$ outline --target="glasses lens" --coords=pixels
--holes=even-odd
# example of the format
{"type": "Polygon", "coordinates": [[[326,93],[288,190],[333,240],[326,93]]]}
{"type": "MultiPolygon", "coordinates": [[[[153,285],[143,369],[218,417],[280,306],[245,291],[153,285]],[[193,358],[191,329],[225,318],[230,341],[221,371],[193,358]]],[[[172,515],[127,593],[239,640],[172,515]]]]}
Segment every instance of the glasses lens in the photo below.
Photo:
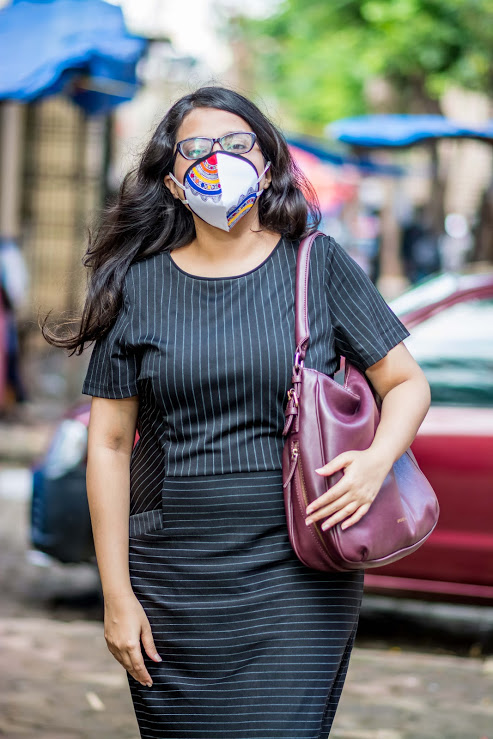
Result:
{"type": "Polygon", "coordinates": [[[210,140],[203,138],[193,138],[180,143],[182,153],[186,158],[193,159],[199,158],[209,153],[211,149],[211,144],[210,140]]]}
{"type": "Polygon", "coordinates": [[[250,151],[254,143],[254,133],[247,133],[239,132],[225,135],[221,141],[224,150],[236,153],[244,153],[250,151]]]}

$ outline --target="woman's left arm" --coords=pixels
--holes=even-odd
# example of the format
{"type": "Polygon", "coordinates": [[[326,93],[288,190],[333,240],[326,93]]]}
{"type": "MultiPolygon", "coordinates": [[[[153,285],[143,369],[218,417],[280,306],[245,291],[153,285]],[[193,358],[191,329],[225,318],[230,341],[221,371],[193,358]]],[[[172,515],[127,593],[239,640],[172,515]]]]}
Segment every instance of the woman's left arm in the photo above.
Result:
{"type": "Polygon", "coordinates": [[[326,492],[307,507],[307,514],[311,514],[306,520],[307,524],[320,519],[327,519],[322,526],[323,530],[343,521],[342,528],[353,525],[367,513],[393,463],[406,451],[412,442],[430,406],[430,388],[423,371],[402,342],[395,346],[381,359],[366,369],[365,373],[382,400],[380,420],[373,442],[368,449],[362,451],[352,450],[342,453],[316,471],[321,475],[329,476],[344,468],[344,476],[326,492]]]}

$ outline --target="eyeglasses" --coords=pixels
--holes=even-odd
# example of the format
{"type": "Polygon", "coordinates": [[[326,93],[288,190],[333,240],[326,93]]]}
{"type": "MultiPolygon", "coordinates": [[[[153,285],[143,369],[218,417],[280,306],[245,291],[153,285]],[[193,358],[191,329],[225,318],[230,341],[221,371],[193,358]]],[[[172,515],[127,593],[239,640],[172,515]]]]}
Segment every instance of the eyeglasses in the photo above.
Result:
{"type": "Polygon", "coordinates": [[[256,134],[252,132],[232,132],[217,138],[199,137],[188,138],[177,143],[177,148],[173,158],[173,162],[178,152],[185,158],[191,160],[200,158],[211,153],[215,142],[218,142],[224,151],[242,154],[249,152],[254,146],[256,139],[256,134]]]}

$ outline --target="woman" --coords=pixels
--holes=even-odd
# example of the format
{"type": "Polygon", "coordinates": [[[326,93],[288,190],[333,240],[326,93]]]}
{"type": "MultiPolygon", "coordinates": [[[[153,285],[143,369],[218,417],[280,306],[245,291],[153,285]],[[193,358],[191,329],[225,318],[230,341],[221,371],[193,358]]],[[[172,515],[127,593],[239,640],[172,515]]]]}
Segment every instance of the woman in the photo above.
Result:
{"type": "MultiPolygon", "coordinates": [[[[141,736],[145,739],[252,739],[327,739],[337,707],[358,623],[363,584],[362,572],[329,574],[305,567],[295,556],[288,538],[282,488],[282,431],[294,351],[294,289],[297,249],[301,238],[321,220],[312,191],[292,160],[284,138],[252,102],[228,88],[204,87],[179,99],[160,122],[135,172],[125,178],[116,202],[105,214],[84,263],[93,268],[79,335],[63,344],[75,348],[96,339],[82,391],[92,396],[88,446],[87,490],[105,605],[104,632],[109,650],[125,668],[141,736]]],[[[365,514],[392,464],[410,444],[429,406],[429,384],[401,341],[409,334],[364,273],[332,238],[318,236],[311,250],[309,304],[311,335],[306,364],[332,375],[341,353],[364,370],[383,399],[381,422],[371,448],[341,455],[320,471],[327,475],[344,468],[344,486],[322,496],[310,519],[351,525],[365,514]]]]}

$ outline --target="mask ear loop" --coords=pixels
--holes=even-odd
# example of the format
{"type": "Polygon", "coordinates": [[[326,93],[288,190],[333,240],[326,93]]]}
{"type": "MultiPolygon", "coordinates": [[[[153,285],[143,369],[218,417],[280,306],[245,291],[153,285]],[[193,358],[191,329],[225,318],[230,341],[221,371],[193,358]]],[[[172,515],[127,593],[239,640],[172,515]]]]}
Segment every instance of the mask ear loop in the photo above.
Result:
{"type": "MultiPolygon", "coordinates": [[[[271,161],[268,161],[263,171],[259,176],[257,179],[257,182],[259,182],[262,177],[267,170],[271,165],[271,161]]],[[[258,197],[260,196],[265,189],[266,188],[263,188],[257,192],[256,195],[258,197]]]]}
{"type": "MultiPolygon", "coordinates": [[[[178,181],[170,171],[169,173],[169,175],[177,185],[185,191],[185,187],[179,182],[178,181]]],[[[187,200],[185,199],[178,198],[180,201],[181,202],[185,204],[189,204],[187,200]]]]}
{"type": "Polygon", "coordinates": [[[271,161],[268,161],[264,169],[260,175],[259,176],[258,180],[260,180],[264,173],[269,169],[271,165],[271,161]]]}

